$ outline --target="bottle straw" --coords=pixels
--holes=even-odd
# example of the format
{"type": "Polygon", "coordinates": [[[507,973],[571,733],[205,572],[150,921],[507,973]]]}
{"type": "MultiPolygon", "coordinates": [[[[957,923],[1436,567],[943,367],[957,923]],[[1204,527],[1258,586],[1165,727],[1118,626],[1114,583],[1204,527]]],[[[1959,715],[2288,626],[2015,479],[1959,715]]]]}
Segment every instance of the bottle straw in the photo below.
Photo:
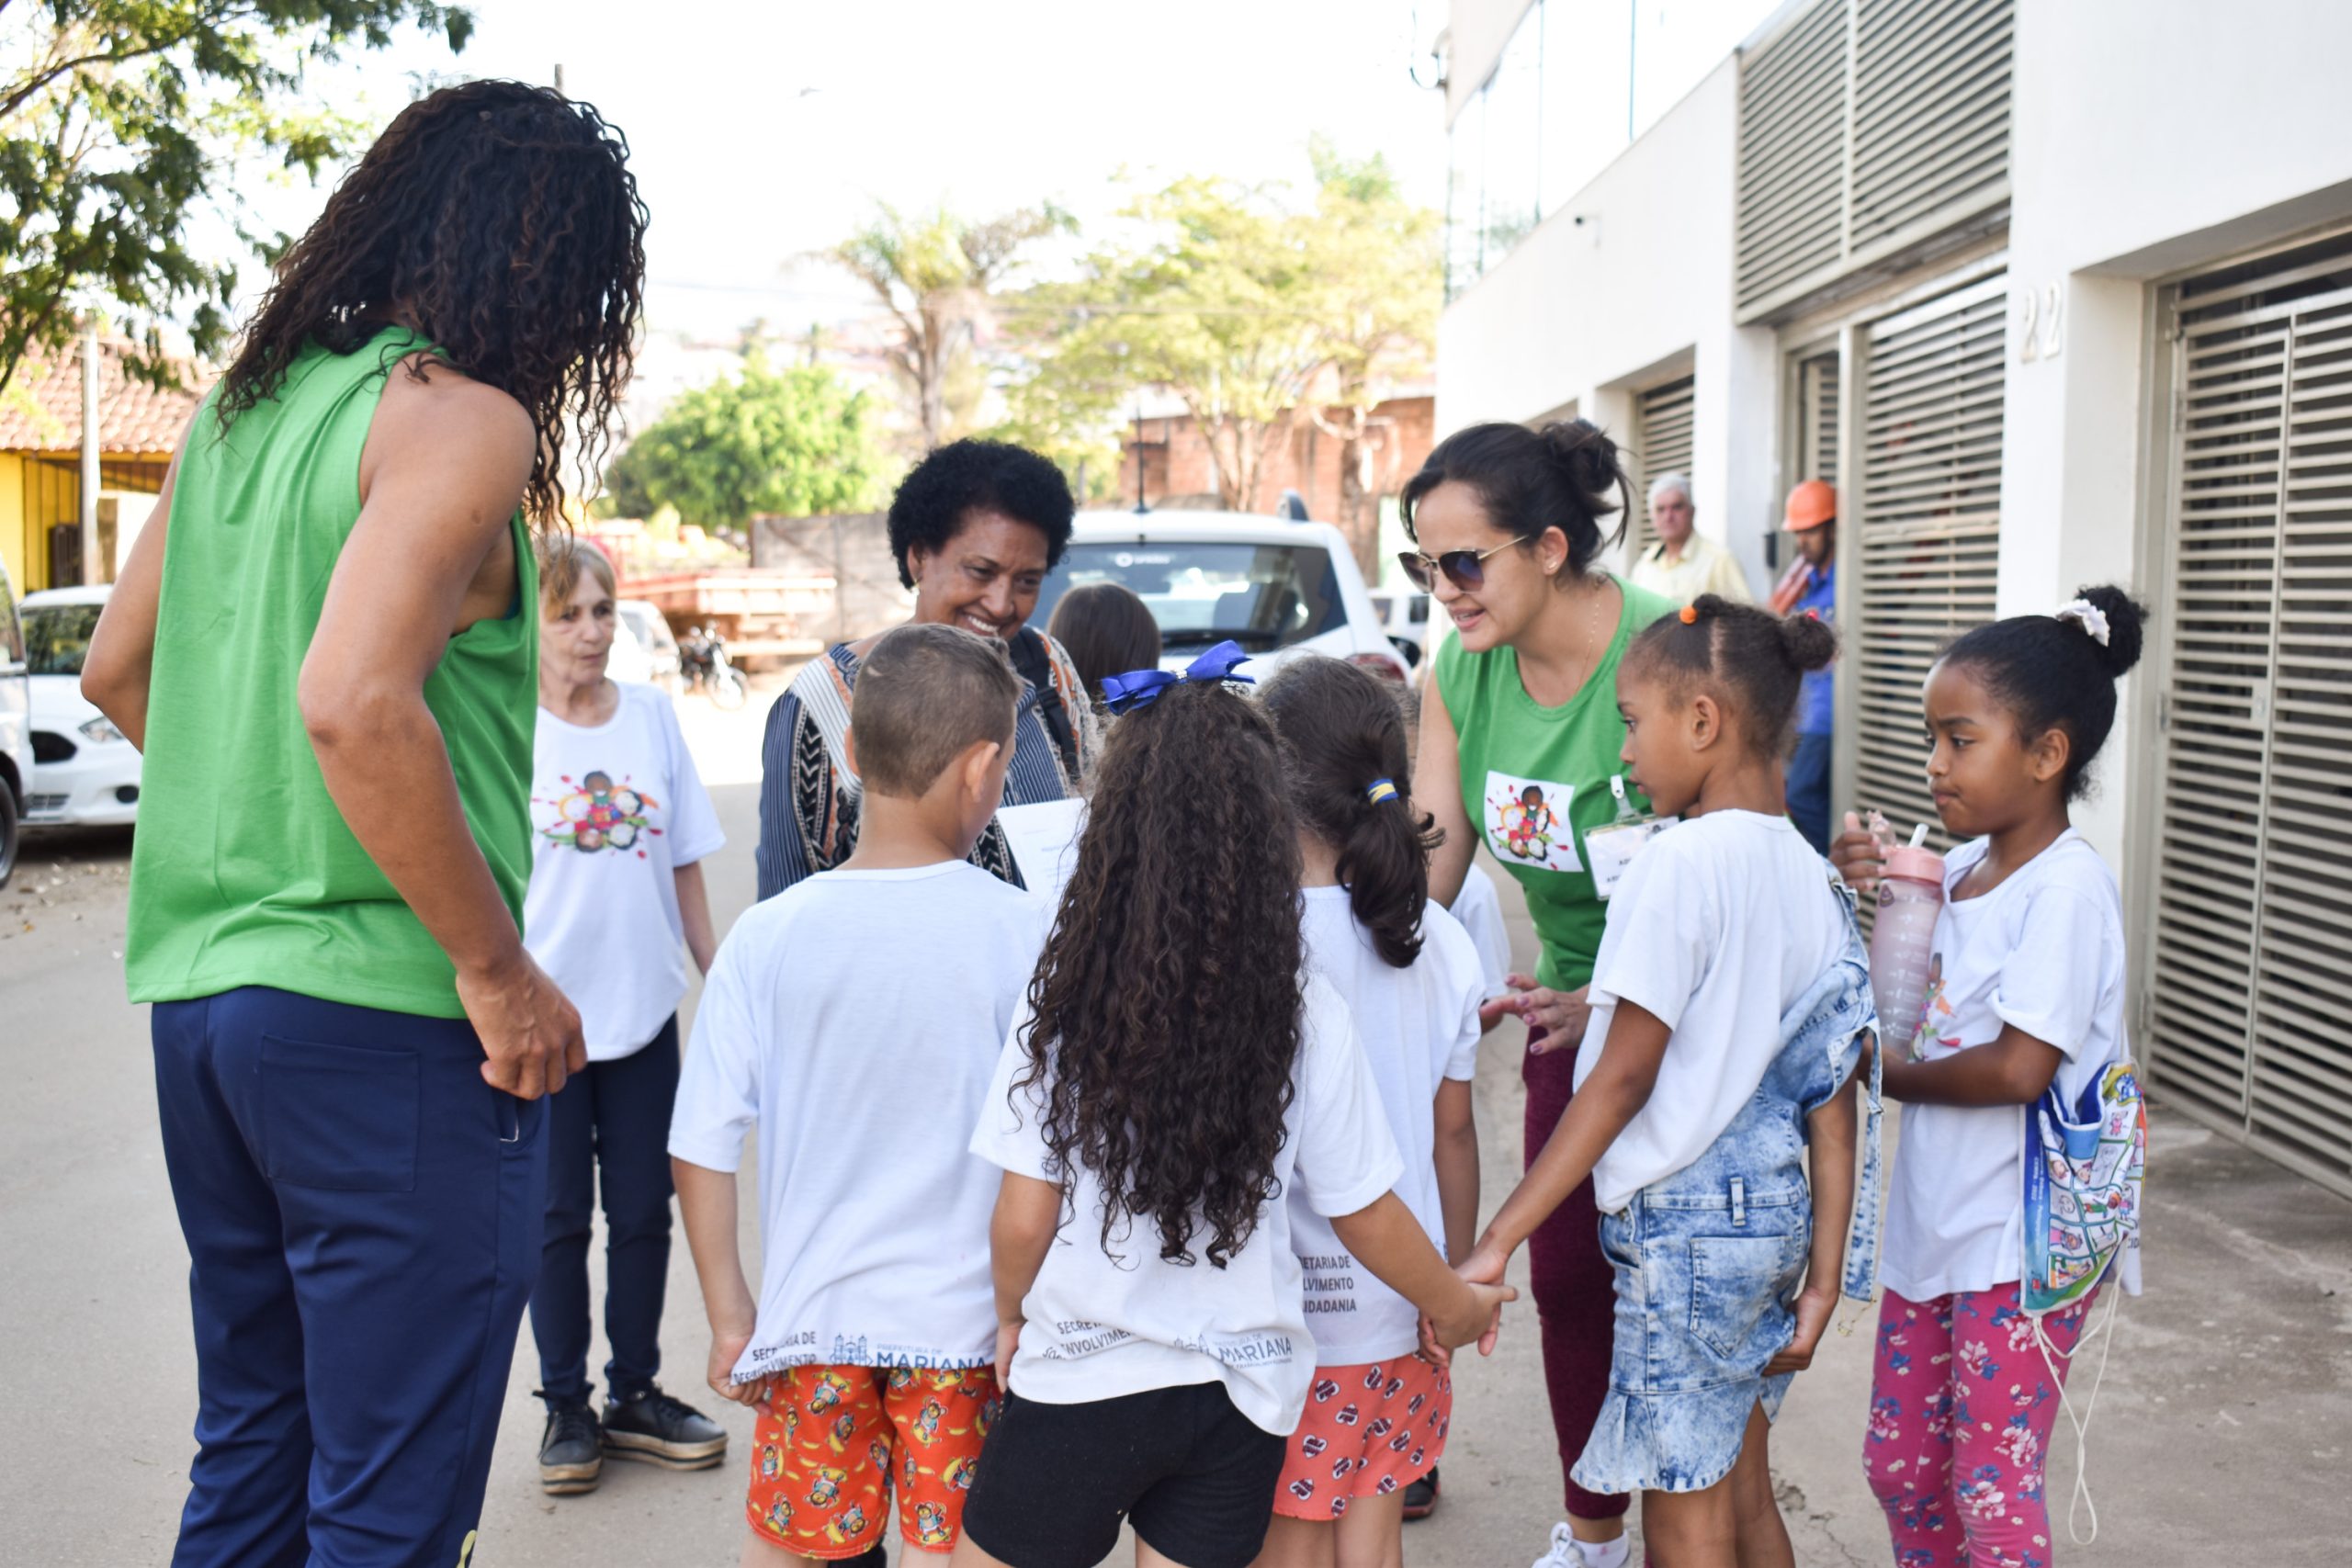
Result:
{"type": "Polygon", "coordinates": [[[1923,822],[1917,825],[1909,842],[1909,847],[1916,850],[1922,848],[1928,830],[1928,825],[1923,822]]]}

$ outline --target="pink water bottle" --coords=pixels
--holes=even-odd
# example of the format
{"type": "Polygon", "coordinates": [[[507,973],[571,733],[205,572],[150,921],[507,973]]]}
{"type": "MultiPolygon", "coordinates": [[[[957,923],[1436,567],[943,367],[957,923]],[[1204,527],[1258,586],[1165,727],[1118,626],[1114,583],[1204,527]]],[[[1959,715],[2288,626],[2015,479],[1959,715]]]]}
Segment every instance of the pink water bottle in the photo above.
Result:
{"type": "Polygon", "coordinates": [[[1927,828],[1920,826],[1909,846],[1892,847],[1885,852],[1870,950],[1870,966],[1883,1041],[1899,1053],[1907,1054],[1927,1000],[1935,931],[1944,897],[1944,863],[1941,855],[1922,846],[1927,828]]]}

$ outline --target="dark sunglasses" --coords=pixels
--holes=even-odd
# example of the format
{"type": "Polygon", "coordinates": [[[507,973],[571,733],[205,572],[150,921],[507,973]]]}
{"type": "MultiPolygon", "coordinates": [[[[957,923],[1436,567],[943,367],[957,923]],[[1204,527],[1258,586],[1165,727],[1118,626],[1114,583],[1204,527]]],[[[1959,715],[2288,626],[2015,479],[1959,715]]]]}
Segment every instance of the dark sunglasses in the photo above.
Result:
{"type": "Polygon", "coordinates": [[[1458,590],[1466,592],[1478,590],[1484,583],[1484,560],[1512,546],[1528,542],[1525,538],[1516,538],[1484,551],[1454,550],[1434,557],[1419,550],[1399,551],[1397,560],[1408,577],[1421,592],[1433,592],[1435,573],[1440,572],[1458,590]]]}

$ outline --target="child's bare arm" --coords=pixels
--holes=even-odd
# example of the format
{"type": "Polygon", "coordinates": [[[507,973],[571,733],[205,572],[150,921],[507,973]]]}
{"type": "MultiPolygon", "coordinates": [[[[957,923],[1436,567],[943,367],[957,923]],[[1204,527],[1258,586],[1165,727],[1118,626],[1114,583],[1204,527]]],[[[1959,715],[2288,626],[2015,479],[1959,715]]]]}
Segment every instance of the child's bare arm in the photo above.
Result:
{"type": "Polygon", "coordinates": [[[1591,1173],[1600,1156],[1648,1102],[1672,1032],[1663,1021],[1636,1004],[1618,1001],[1600,1060],[1577,1091],[1533,1165],[1494,1217],[1463,1270],[1472,1280],[1499,1280],[1510,1256],[1591,1173]]]}
{"type": "Polygon", "coordinates": [[[673,877],[682,926],[690,954],[699,973],[707,975],[715,955],[717,942],[702,863],[697,862],[674,868],[673,877]]]}
{"type": "Polygon", "coordinates": [[[1905,1059],[1894,1051],[1883,1054],[1883,1093],[1906,1102],[1973,1107],[2031,1104],[2045,1092],[2065,1057],[2056,1047],[2030,1035],[2013,1025],[2006,1025],[1998,1037],[1991,1043],[1924,1062],[1905,1059]]]}
{"type": "Polygon", "coordinates": [[[1809,1170],[1813,1216],[1813,1236],[1806,1278],[1793,1310],[1797,1324],[1794,1340],[1766,1365],[1765,1375],[1806,1370],[1832,1315],[1839,1292],[1844,1246],[1852,1217],[1856,1193],[1855,1151],[1859,1119],[1856,1100],[1857,1069],[1825,1103],[1808,1115],[1809,1170]]]}
{"type": "Polygon", "coordinates": [[[1009,1370],[1024,1319],[1023,1303],[1035,1280],[1058,1227],[1062,1195],[1057,1185],[1010,1171],[1004,1172],[990,1226],[991,1267],[999,1324],[995,1367],[1001,1386],[1009,1387],[1009,1370]]]}
{"type": "Polygon", "coordinates": [[[753,1336],[757,1303],[744,1275],[738,1247],[737,1175],[711,1169],[673,1156],[673,1174],[689,1247],[698,1275],[713,1340],[707,1374],[709,1386],[723,1397],[750,1405],[764,1396],[764,1382],[740,1384],[733,1381],[733,1368],[753,1336]]]}
{"type": "Polygon", "coordinates": [[[1434,1101],[1435,1133],[1434,1159],[1448,1262],[1458,1263],[1467,1257],[1475,1242],[1480,1184],[1478,1144],[1471,1081],[1448,1079],[1441,1085],[1434,1101]]]}
{"type": "Polygon", "coordinates": [[[1496,1284],[1470,1285],[1445,1265],[1410,1209],[1391,1190],[1364,1209],[1331,1220],[1335,1234],[1357,1261],[1420,1310],[1430,1322],[1438,1344],[1447,1349],[1476,1340],[1490,1353],[1493,1329],[1501,1303],[1516,1298],[1516,1290],[1496,1284]]]}

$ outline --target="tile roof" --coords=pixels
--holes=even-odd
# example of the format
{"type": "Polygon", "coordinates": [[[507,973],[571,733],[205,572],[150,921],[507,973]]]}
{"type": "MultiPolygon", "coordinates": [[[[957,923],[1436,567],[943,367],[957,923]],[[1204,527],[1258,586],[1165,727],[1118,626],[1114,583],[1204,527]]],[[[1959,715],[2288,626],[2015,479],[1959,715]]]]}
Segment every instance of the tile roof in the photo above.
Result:
{"type": "MultiPolygon", "coordinates": [[[[178,362],[183,389],[159,389],[127,376],[122,360],[133,345],[122,339],[101,340],[99,423],[103,453],[168,453],[214,377],[194,362],[178,362]]],[[[62,351],[30,352],[0,398],[0,451],[74,453],[80,449],[83,400],[81,352],[79,341],[62,351]]]]}

